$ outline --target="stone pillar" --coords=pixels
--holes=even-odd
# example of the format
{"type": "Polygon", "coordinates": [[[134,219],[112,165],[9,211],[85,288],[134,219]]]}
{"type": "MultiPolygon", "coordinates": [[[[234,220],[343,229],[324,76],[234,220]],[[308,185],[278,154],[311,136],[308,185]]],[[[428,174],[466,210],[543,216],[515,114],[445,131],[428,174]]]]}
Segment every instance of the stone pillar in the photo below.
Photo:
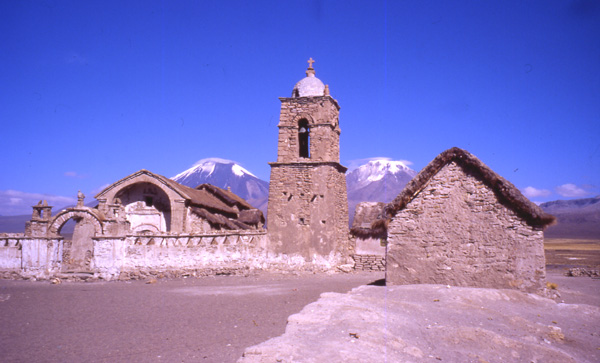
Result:
{"type": "Polygon", "coordinates": [[[46,200],[42,201],[44,202],[40,201],[37,205],[31,207],[33,208],[32,217],[30,221],[26,222],[25,231],[25,236],[31,236],[42,237],[46,236],[48,230],[48,226],[51,218],[52,210],[52,206],[48,205],[46,200]]]}

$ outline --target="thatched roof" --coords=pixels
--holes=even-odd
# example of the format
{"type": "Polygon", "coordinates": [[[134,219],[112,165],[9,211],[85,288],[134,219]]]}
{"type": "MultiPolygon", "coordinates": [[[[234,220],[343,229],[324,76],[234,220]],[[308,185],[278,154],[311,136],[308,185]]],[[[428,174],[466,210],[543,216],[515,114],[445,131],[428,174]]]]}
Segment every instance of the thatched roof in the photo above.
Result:
{"type": "MultiPolygon", "coordinates": [[[[396,198],[386,206],[385,211],[388,220],[401,210],[426,187],[430,179],[434,176],[445,166],[453,162],[460,166],[466,173],[475,177],[483,182],[494,192],[500,203],[513,211],[530,225],[538,227],[545,227],[555,222],[555,217],[546,213],[538,206],[525,197],[514,185],[496,173],[472,154],[460,148],[454,147],[441,153],[410,181],[396,198]]],[[[382,227],[383,222],[375,222],[373,227],[382,227]]]]}
{"type": "Polygon", "coordinates": [[[233,217],[237,216],[237,211],[225,203],[219,198],[209,191],[205,190],[200,190],[188,187],[167,178],[167,182],[175,189],[184,193],[190,197],[188,200],[189,205],[194,206],[201,207],[233,217]]]}
{"type": "Polygon", "coordinates": [[[230,219],[220,214],[212,213],[207,210],[203,208],[192,206],[191,209],[193,213],[208,221],[211,225],[219,228],[232,230],[243,229],[250,229],[251,227],[242,223],[235,223],[235,219],[230,219]]]}
{"type": "Polygon", "coordinates": [[[386,229],[378,227],[376,228],[372,228],[372,224],[379,219],[385,218],[384,211],[386,204],[382,202],[361,202],[356,206],[354,218],[351,230],[349,231],[355,236],[361,238],[386,238],[386,229]]]}
{"type": "Polygon", "coordinates": [[[231,207],[236,206],[239,210],[252,209],[254,208],[243,199],[229,190],[226,190],[210,184],[205,183],[198,186],[194,189],[201,190],[206,190],[226,204],[231,207]]]}
{"type": "Polygon", "coordinates": [[[250,209],[248,210],[244,210],[240,211],[239,215],[238,220],[243,223],[253,225],[262,225],[265,223],[265,219],[263,214],[261,210],[255,209],[250,209]]]}

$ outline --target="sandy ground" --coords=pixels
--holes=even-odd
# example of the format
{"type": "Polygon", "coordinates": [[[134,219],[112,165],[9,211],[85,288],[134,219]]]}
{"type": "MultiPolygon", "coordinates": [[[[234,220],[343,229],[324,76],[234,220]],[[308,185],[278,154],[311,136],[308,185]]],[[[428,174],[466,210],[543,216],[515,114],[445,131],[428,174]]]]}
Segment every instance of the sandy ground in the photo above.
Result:
{"type": "Polygon", "coordinates": [[[53,285],[46,281],[22,281],[0,280],[0,361],[5,362],[235,362],[247,347],[284,333],[288,316],[297,313],[306,305],[318,299],[320,294],[327,291],[346,292],[353,288],[383,278],[383,274],[361,273],[357,274],[315,275],[278,275],[264,274],[246,277],[223,276],[169,280],[164,279],[150,285],[142,281],[124,282],[66,283],[53,285]]]}
{"type": "MultiPolygon", "coordinates": [[[[600,307],[581,303],[577,304],[564,303],[514,290],[459,287],[443,285],[404,285],[400,286],[361,286],[345,294],[324,292],[319,300],[306,306],[300,313],[289,317],[285,334],[247,349],[238,363],[300,362],[305,363],[336,362],[471,362],[475,363],[498,362],[520,362],[591,363],[600,362],[600,307]]],[[[586,301],[590,303],[598,302],[600,282],[585,278],[564,279],[551,273],[550,277],[565,287],[560,300],[576,302],[586,301]]]]}
{"type": "MultiPolygon", "coordinates": [[[[356,287],[374,282],[383,278],[383,273],[357,273],[359,274],[277,275],[267,274],[245,277],[214,277],[195,279],[160,280],[152,285],[142,281],[126,282],[67,283],[52,285],[48,282],[0,280],[0,353],[3,362],[63,362],[67,361],[90,362],[144,362],[153,361],[176,362],[235,362],[246,348],[284,334],[288,317],[299,312],[308,304],[317,301],[322,292],[345,293],[356,287]]],[[[564,277],[561,269],[549,269],[547,280],[558,284],[561,296],[559,302],[600,306],[600,281],[584,277],[564,277]]],[[[382,286],[372,286],[377,289],[386,289],[382,286]]]]}

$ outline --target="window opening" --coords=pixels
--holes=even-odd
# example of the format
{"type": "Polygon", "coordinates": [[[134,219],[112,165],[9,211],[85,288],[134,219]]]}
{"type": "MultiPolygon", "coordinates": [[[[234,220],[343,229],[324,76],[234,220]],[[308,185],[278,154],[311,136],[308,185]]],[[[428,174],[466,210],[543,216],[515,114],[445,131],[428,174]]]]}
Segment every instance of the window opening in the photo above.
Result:
{"type": "Polygon", "coordinates": [[[148,196],[146,196],[145,199],[145,205],[148,207],[152,207],[153,205],[153,198],[148,196]]]}
{"type": "Polygon", "coordinates": [[[310,158],[310,129],[308,125],[308,121],[305,119],[299,120],[298,138],[299,136],[299,156],[305,158],[310,158]]]}

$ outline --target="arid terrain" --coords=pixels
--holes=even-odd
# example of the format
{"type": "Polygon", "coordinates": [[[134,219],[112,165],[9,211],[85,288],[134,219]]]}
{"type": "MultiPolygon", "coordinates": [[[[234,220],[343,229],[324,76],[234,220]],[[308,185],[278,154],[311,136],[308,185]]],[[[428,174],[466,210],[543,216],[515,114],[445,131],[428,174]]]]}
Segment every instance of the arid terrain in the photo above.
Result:
{"type": "MultiPolygon", "coordinates": [[[[361,352],[358,356],[376,359],[400,357],[409,361],[438,360],[483,362],[496,355],[507,361],[545,357],[551,361],[597,361],[600,345],[600,279],[564,276],[570,267],[594,268],[599,262],[600,240],[549,239],[546,245],[547,281],[556,285],[559,296],[551,300],[507,290],[451,288],[435,285],[382,287],[384,273],[318,274],[256,274],[245,277],[227,276],[111,282],[65,282],[55,285],[47,281],[0,280],[0,349],[3,362],[118,362],[162,361],[167,362],[236,362],[247,348],[268,341],[262,348],[250,348],[250,352],[273,352],[274,343],[287,340],[286,323],[291,315],[303,312],[290,318],[296,349],[309,342],[311,348],[297,361],[316,362],[330,349],[352,353],[338,344],[351,344],[361,352]],[[345,333],[322,331],[326,336],[311,344],[314,335],[302,333],[305,328],[314,331],[317,327],[339,328],[345,333]],[[400,336],[407,330],[430,345],[423,348],[400,336]],[[427,350],[432,343],[449,334],[455,334],[454,338],[427,350]],[[457,345],[474,353],[470,356],[457,354],[457,345]],[[387,321],[386,334],[372,319],[387,321]],[[403,307],[407,315],[392,315],[395,307],[403,307]],[[378,340],[385,342],[386,356],[382,355],[378,340]],[[491,346],[483,343],[487,341],[496,342],[491,346]],[[390,334],[399,336],[391,341],[390,334]]],[[[270,356],[255,356],[251,358],[269,362],[270,356]]]]}
{"type": "Polygon", "coordinates": [[[552,267],[568,266],[579,267],[587,267],[592,268],[600,266],[600,239],[584,239],[562,238],[546,238],[545,243],[546,265],[552,267]]]}

